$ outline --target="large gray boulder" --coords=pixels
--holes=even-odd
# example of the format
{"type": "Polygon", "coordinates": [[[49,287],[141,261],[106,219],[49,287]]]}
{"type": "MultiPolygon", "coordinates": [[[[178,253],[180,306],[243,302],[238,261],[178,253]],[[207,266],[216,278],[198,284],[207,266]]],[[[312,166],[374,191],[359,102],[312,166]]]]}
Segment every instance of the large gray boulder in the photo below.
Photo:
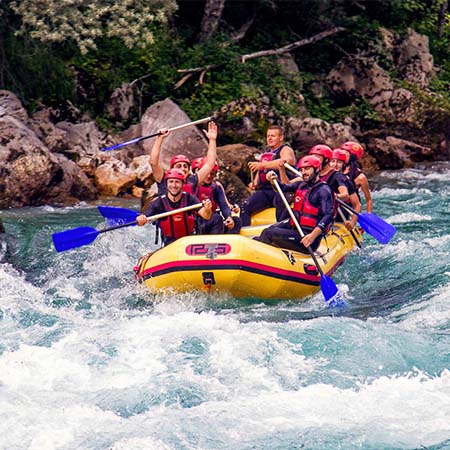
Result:
{"type": "Polygon", "coordinates": [[[73,201],[95,199],[96,191],[92,184],[78,166],[61,155],[57,156],[49,151],[33,130],[19,119],[24,119],[28,121],[28,117],[21,113],[20,109],[15,109],[14,116],[8,114],[6,110],[11,111],[8,105],[0,105],[0,135],[2,139],[2,144],[0,148],[0,208],[30,206],[48,204],[63,204],[73,201]]]}
{"type": "MultiPolygon", "coordinates": [[[[167,168],[172,157],[178,154],[183,154],[187,156],[191,159],[205,155],[208,147],[208,143],[203,132],[199,130],[196,126],[190,126],[172,132],[164,141],[161,151],[161,163],[164,168],[167,168]]],[[[193,121],[185,112],[180,109],[172,100],[167,99],[156,103],[147,109],[141,120],[142,137],[158,132],[161,128],[170,128],[193,121]]],[[[148,155],[149,155],[155,139],[156,138],[153,138],[142,141],[142,145],[148,155]]]]}

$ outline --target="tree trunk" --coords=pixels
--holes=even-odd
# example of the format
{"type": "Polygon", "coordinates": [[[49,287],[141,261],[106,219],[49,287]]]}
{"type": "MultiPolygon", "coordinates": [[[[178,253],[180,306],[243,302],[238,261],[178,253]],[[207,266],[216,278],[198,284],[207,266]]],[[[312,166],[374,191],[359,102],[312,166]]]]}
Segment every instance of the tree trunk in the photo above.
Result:
{"type": "Polygon", "coordinates": [[[448,0],[445,0],[440,7],[438,21],[438,36],[441,37],[443,36],[446,19],[446,15],[448,11],[448,0]]]}
{"type": "Polygon", "coordinates": [[[206,0],[204,12],[201,24],[201,29],[199,37],[199,42],[204,42],[213,36],[216,32],[218,28],[222,15],[225,3],[226,0],[206,0]]]}

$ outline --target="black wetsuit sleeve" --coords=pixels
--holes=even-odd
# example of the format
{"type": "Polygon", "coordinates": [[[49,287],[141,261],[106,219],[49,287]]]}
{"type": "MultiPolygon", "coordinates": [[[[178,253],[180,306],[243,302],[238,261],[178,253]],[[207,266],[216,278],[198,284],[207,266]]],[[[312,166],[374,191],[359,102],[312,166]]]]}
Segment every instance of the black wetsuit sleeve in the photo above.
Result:
{"type": "Polygon", "coordinates": [[[311,193],[310,200],[311,204],[319,209],[319,217],[317,226],[323,230],[325,230],[332,223],[334,214],[334,204],[333,195],[329,186],[327,185],[322,185],[316,189],[311,193]]]}
{"type": "Polygon", "coordinates": [[[218,205],[221,212],[224,218],[226,219],[231,216],[231,210],[229,207],[225,197],[225,194],[222,188],[218,185],[216,185],[213,189],[213,197],[215,201],[218,205]]]}
{"type": "Polygon", "coordinates": [[[164,207],[160,198],[157,198],[151,202],[143,213],[147,216],[150,216],[158,214],[165,212],[164,207]]]}

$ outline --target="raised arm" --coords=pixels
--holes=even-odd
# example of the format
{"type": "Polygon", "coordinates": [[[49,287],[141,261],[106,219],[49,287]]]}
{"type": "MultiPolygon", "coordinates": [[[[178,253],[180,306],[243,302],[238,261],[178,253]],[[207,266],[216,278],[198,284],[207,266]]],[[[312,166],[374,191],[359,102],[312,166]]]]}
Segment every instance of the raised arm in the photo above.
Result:
{"type": "Polygon", "coordinates": [[[164,176],[164,171],[161,165],[160,161],[160,157],[161,149],[163,141],[170,133],[168,129],[161,129],[159,132],[161,133],[156,139],[151,149],[150,154],[150,164],[152,169],[153,177],[157,183],[161,182],[164,176]]]}
{"type": "Polygon", "coordinates": [[[216,144],[218,132],[218,128],[216,124],[212,121],[208,123],[208,131],[203,130],[209,141],[208,150],[203,166],[197,171],[198,181],[200,185],[203,182],[212,170],[216,162],[217,156],[217,144],[216,144]]]}

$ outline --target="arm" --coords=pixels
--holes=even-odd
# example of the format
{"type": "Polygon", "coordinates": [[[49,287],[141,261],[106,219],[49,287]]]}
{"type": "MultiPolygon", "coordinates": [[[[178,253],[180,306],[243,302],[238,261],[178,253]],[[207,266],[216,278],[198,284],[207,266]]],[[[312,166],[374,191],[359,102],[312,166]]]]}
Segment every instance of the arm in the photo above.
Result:
{"type": "Polygon", "coordinates": [[[217,147],[216,143],[218,131],[217,126],[214,122],[208,122],[208,131],[203,130],[205,134],[209,140],[208,151],[203,166],[197,171],[198,179],[200,184],[204,181],[213,168],[217,158],[217,147]]]}
{"type": "Polygon", "coordinates": [[[161,147],[164,139],[168,136],[170,132],[166,129],[161,129],[159,132],[161,133],[156,139],[151,149],[150,156],[150,163],[152,170],[153,176],[156,182],[160,183],[164,176],[164,171],[160,163],[160,159],[161,147]]]}
{"type": "Polygon", "coordinates": [[[295,156],[294,152],[292,148],[288,146],[284,146],[280,153],[280,158],[274,160],[268,161],[259,162],[257,161],[253,161],[249,163],[249,167],[251,171],[255,171],[267,169],[279,169],[281,162],[291,164],[289,165],[295,166],[295,156]]]}
{"type": "MultiPolygon", "coordinates": [[[[291,181],[288,183],[279,183],[280,189],[284,192],[296,192],[298,188],[299,185],[301,184],[302,180],[297,180],[299,181],[291,181]]],[[[268,181],[272,182],[273,179],[277,179],[277,175],[275,172],[271,171],[269,172],[268,172],[266,176],[268,181]]]]}
{"type": "Polygon", "coordinates": [[[341,185],[339,186],[338,187],[338,192],[336,196],[338,198],[343,201],[348,201],[349,199],[349,195],[348,190],[346,186],[341,185]]]}
{"type": "Polygon", "coordinates": [[[368,181],[366,176],[362,173],[356,177],[355,182],[357,187],[360,187],[364,195],[366,203],[366,211],[368,212],[372,212],[373,208],[373,204],[370,190],[368,181]]]}
{"type": "Polygon", "coordinates": [[[163,210],[163,206],[159,198],[157,198],[151,202],[150,203],[146,209],[136,218],[138,226],[142,226],[149,222],[148,221],[147,216],[150,216],[164,212],[163,210]]]}
{"type": "MultiPolygon", "coordinates": [[[[357,194],[353,192],[349,197],[350,202],[353,209],[358,212],[361,212],[361,203],[357,194]]],[[[358,216],[355,214],[353,214],[350,220],[345,220],[344,224],[348,230],[352,230],[355,226],[357,222],[358,216]]]]}
{"type": "Polygon", "coordinates": [[[203,219],[208,220],[211,218],[212,214],[212,204],[210,199],[206,199],[202,201],[203,205],[198,211],[198,215],[202,217],[203,219]]]}

